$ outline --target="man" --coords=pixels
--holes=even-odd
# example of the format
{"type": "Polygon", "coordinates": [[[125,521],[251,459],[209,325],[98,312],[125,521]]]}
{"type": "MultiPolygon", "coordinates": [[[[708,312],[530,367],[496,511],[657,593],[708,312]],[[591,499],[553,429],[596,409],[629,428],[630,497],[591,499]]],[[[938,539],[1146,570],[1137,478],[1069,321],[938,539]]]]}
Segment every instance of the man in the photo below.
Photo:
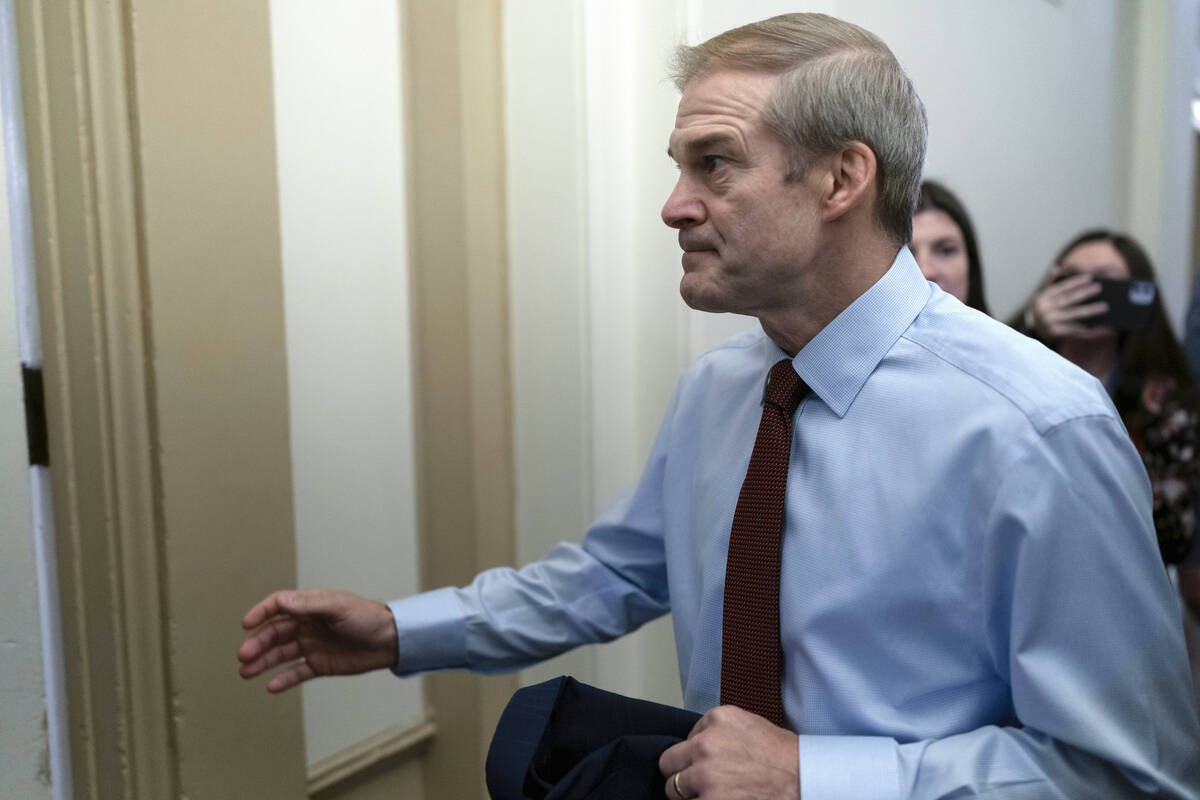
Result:
{"type": "Polygon", "coordinates": [[[490,570],[463,589],[442,589],[386,605],[341,592],[280,592],[251,608],[242,624],[257,629],[239,651],[245,677],[287,662],[267,687],[280,692],[314,676],[389,667],[402,674],[454,666],[486,671],[515,669],[585,642],[611,639],[671,610],[686,707],[706,712],[687,740],[663,752],[660,764],[668,798],[1043,798],[1196,797],[1200,787],[1200,733],[1192,707],[1179,613],[1156,553],[1148,485],[1141,463],[1100,384],[1048,351],[927,284],[907,249],[925,145],[924,108],[888,48],[867,31],[823,15],[793,14],[737,29],[679,53],[677,82],[683,92],[668,149],[681,174],[661,213],[683,248],[681,294],[694,309],[755,315],[763,331],[735,338],[700,358],[682,377],[641,480],[630,496],[595,522],[581,546],[565,545],[523,570],[490,570]]]}

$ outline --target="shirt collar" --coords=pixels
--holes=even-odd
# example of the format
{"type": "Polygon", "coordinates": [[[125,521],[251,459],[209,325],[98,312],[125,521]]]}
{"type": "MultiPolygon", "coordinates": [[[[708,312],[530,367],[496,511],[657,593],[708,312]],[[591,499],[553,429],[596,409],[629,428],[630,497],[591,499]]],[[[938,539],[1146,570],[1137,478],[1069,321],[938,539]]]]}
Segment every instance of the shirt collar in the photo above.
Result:
{"type": "MultiPolygon", "coordinates": [[[[889,270],[873,285],[816,335],[792,360],[795,370],[816,395],[839,416],[843,417],[870,375],[927,303],[931,289],[907,247],[901,247],[889,270]]],[[[766,367],[787,355],[772,343],[766,367]]]]}

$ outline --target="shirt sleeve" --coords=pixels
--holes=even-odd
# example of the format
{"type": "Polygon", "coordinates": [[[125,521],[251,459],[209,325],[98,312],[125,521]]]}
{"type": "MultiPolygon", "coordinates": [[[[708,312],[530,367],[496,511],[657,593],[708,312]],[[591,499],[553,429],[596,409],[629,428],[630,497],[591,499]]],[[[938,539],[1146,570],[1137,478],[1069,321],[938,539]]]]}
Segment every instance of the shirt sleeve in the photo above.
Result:
{"type": "Polygon", "coordinates": [[[1014,722],[909,743],[883,737],[800,737],[801,796],[806,800],[915,800],[983,797],[1022,800],[1157,797],[1186,799],[1200,797],[1200,730],[1191,689],[1179,607],[1159,557],[1152,523],[1149,485],[1137,454],[1117,419],[1090,417],[1066,422],[1050,431],[1006,471],[984,529],[978,560],[979,624],[984,626],[996,672],[1010,684],[1014,722]]]}
{"type": "Polygon", "coordinates": [[[399,642],[396,675],[406,676],[429,670],[459,668],[490,674],[521,669],[583,644],[612,640],[670,611],[663,539],[662,485],[674,399],[640,481],[623,499],[597,519],[580,544],[562,542],[543,559],[519,569],[504,567],[483,571],[465,588],[444,588],[389,603],[396,622],[399,642]]]}

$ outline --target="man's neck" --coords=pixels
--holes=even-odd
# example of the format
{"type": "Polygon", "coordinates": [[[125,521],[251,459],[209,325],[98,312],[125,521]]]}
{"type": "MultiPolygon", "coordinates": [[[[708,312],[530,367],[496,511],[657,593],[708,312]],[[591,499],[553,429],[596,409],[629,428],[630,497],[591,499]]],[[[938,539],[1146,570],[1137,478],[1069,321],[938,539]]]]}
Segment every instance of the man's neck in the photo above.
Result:
{"type": "Polygon", "coordinates": [[[809,280],[796,292],[794,302],[764,311],[757,315],[765,332],[779,348],[792,357],[844,310],[875,284],[888,270],[896,258],[899,247],[889,240],[878,240],[865,247],[861,244],[850,252],[844,249],[835,249],[816,264],[815,268],[806,270],[809,280]]]}

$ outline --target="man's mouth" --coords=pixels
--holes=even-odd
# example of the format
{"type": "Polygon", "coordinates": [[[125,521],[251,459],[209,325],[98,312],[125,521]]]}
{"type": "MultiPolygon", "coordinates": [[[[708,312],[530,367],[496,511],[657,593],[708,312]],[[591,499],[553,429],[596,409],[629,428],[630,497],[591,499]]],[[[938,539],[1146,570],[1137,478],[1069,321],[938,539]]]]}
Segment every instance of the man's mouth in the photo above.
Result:
{"type": "Polygon", "coordinates": [[[681,234],[678,238],[679,244],[681,248],[685,253],[692,252],[699,252],[716,250],[710,243],[695,236],[687,236],[681,234]]]}
{"type": "Polygon", "coordinates": [[[710,248],[693,248],[689,249],[685,249],[682,256],[682,265],[685,273],[698,266],[701,260],[709,253],[715,253],[716,251],[710,248]]]}

